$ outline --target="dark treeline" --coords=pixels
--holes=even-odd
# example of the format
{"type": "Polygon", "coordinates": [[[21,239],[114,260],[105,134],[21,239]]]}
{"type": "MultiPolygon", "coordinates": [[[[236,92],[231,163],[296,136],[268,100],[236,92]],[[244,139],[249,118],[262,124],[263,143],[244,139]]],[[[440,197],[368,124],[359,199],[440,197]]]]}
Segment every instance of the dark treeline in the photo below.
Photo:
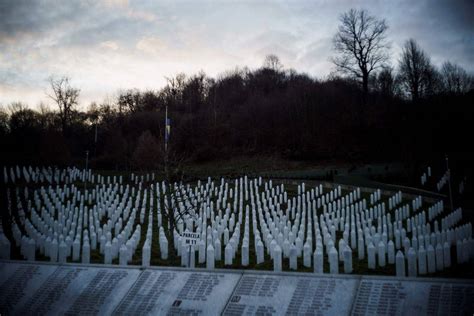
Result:
{"type": "Polygon", "coordinates": [[[89,151],[91,165],[97,168],[112,168],[141,169],[154,168],[163,153],[165,113],[167,105],[171,122],[170,150],[192,161],[203,161],[245,155],[277,155],[290,159],[372,161],[421,160],[446,152],[465,152],[468,144],[464,143],[473,131],[473,92],[458,94],[437,93],[415,101],[408,100],[399,95],[383,93],[374,82],[366,104],[361,104],[362,92],[357,82],[339,78],[320,81],[299,73],[263,67],[254,71],[239,70],[228,73],[215,80],[200,74],[187,78],[181,75],[171,79],[166,87],[156,92],[132,90],[122,92],[114,103],[92,104],[87,111],[74,110],[69,113],[64,127],[61,112],[44,109],[36,111],[19,104],[10,105],[10,113],[1,112],[2,164],[26,163],[31,164],[48,163],[59,164],[84,163],[86,149],[89,151]]]}
{"type": "Polygon", "coordinates": [[[315,79],[303,73],[285,69],[276,55],[267,56],[262,67],[252,70],[245,68],[227,72],[216,78],[210,78],[203,72],[190,76],[181,74],[167,80],[167,86],[155,91],[141,91],[134,89],[120,92],[115,100],[90,104],[87,110],[78,110],[77,103],[81,92],[70,85],[69,78],[53,76],[50,80],[49,94],[55,105],[54,110],[44,106],[35,111],[22,104],[15,103],[0,111],[1,164],[30,164],[83,165],[87,150],[92,168],[139,170],[156,169],[164,154],[165,108],[171,119],[171,136],[168,148],[174,155],[190,162],[200,162],[249,155],[271,155],[297,160],[367,162],[380,161],[399,161],[413,163],[435,160],[449,153],[467,161],[473,161],[468,140],[473,133],[474,96],[472,76],[457,65],[447,62],[439,69],[432,65],[429,57],[414,40],[407,40],[398,64],[393,68],[381,62],[386,56],[380,39],[368,37],[372,41],[379,41],[379,50],[374,57],[361,51],[362,60],[374,62],[349,61],[351,54],[344,50],[344,44],[349,42],[343,28],[362,19],[368,19],[363,25],[373,25],[376,37],[386,31],[385,21],[378,21],[362,12],[352,10],[341,16],[341,27],[335,38],[335,49],[341,53],[335,63],[343,76],[333,75],[323,80],[315,79]]]}

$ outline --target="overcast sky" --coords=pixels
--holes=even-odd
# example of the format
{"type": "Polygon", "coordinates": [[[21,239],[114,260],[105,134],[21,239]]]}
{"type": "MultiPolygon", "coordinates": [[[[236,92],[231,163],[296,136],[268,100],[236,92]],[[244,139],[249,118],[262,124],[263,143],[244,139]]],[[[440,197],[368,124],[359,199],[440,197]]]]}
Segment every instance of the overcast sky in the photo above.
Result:
{"type": "Polygon", "coordinates": [[[23,101],[34,107],[41,101],[50,103],[45,94],[48,87],[47,78],[51,75],[69,75],[72,79],[72,84],[81,89],[80,104],[85,107],[93,100],[100,102],[115,95],[119,89],[136,88],[143,89],[157,89],[165,85],[165,78],[181,72],[191,74],[202,70],[213,77],[227,70],[245,66],[253,69],[261,65],[265,56],[271,53],[279,56],[284,66],[320,78],[327,76],[334,68],[328,59],[333,53],[331,40],[337,29],[339,15],[351,8],[363,8],[379,18],[385,18],[389,26],[388,38],[391,43],[392,64],[396,66],[403,42],[413,37],[431,57],[434,64],[439,66],[447,59],[460,65],[469,71],[474,73],[474,0],[381,0],[361,1],[339,0],[297,1],[160,1],[107,0],[101,2],[92,0],[74,1],[48,1],[0,0],[0,104],[6,105],[14,101],[23,101]]]}

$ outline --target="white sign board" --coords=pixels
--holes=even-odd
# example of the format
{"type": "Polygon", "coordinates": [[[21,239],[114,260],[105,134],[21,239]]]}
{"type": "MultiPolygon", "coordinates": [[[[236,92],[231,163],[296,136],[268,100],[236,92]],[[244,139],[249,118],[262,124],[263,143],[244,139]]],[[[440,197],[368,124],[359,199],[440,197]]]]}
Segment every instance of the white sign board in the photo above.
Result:
{"type": "Polygon", "coordinates": [[[183,232],[182,237],[185,238],[185,244],[190,245],[196,245],[198,240],[200,239],[200,233],[183,232]]]}

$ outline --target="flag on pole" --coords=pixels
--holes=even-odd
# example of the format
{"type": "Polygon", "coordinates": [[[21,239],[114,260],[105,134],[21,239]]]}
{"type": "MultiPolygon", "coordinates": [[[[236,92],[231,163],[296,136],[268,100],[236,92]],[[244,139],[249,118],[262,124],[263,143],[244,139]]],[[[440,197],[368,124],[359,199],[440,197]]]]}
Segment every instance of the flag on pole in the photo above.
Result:
{"type": "Polygon", "coordinates": [[[165,136],[165,141],[168,142],[170,137],[171,122],[170,118],[166,118],[165,136]]]}
{"type": "Polygon", "coordinates": [[[166,153],[167,151],[167,147],[170,135],[171,124],[171,120],[168,117],[168,108],[166,105],[165,116],[165,137],[164,148],[166,153]]]}

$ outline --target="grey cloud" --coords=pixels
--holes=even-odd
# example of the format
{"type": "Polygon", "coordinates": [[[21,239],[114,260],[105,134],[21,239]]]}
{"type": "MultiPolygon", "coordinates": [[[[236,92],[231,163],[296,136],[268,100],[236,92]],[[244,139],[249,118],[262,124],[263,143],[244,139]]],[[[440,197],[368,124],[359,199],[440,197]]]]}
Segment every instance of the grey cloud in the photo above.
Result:
{"type": "Polygon", "coordinates": [[[77,45],[82,46],[93,45],[108,40],[113,40],[120,41],[124,43],[128,43],[133,42],[133,40],[142,36],[147,35],[146,29],[152,27],[151,23],[144,21],[126,21],[122,18],[114,18],[113,20],[107,21],[103,21],[102,23],[94,25],[83,25],[70,33],[64,35],[61,41],[61,45],[77,45]]]}
{"type": "Polygon", "coordinates": [[[446,0],[432,1],[426,3],[426,12],[432,22],[431,28],[418,36],[426,42],[426,49],[428,53],[433,55],[433,59],[439,64],[448,59],[460,64],[470,71],[474,71],[474,1],[460,0],[450,1],[446,0]]]}
{"type": "Polygon", "coordinates": [[[333,54],[331,39],[337,29],[339,15],[352,7],[368,9],[371,14],[386,19],[389,26],[388,40],[392,42],[391,51],[393,66],[397,65],[399,50],[407,38],[415,38],[437,65],[448,59],[474,73],[474,4],[473,0],[364,0],[278,1],[230,2],[208,1],[156,1],[140,0],[130,1],[127,6],[109,6],[101,4],[94,0],[0,0],[0,84],[9,84],[20,89],[35,85],[39,87],[44,86],[44,77],[53,72],[72,71],[75,79],[98,87],[105,78],[122,76],[124,66],[128,72],[123,82],[111,80],[107,86],[98,88],[107,95],[113,87],[128,83],[129,72],[134,72],[136,78],[147,77],[149,65],[154,65],[158,71],[153,77],[160,77],[181,69],[194,69],[198,66],[209,73],[228,70],[226,65],[255,66],[263,62],[264,55],[272,53],[278,55],[285,66],[321,77],[327,75],[333,69],[329,59],[333,54]],[[163,43],[164,49],[146,55],[136,48],[137,43],[148,38],[163,43]],[[116,50],[100,48],[100,42],[109,42],[121,48],[116,50]]]}
{"type": "Polygon", "coordinates": [[[36,15],[40,10],[40,6],[38,2],[34,2],[21,0],[17,1],[13,0],[8,0],[0,2],[0,32],[4,35],[8,35],[13,36],[20,32],[30,31],[37,28],[38,22],[36,19],[36,15]]]}
{"type": "MultiPolygon", "coordinates": [[[[400,7],[393,5],[390,11],[386,12],[388,21],[390,25],[390,34],[389,39],[393,41],[396,47],[401,47],[407,39],[412,38],[416,40],[420,45],[431,57],[434,63],[440,66],[444,61],[449,60],[453,61],[470,71],[474,71],[474,23],[472,17],[474,6],[474,2],[461,0],[451,1],[445,0],[433,1],[426,0],[417,2],[407,1],[403,1],[400,7]]],[[[395,64],[399,57],[392,52],[392,58],[395,64]]]]}
{"type": "Polygon", "coordinates": [[[251,38],[243,43],[243,47],[247,47],[251,48],[250,52],[256,53],[257,57],[261,57],[263,63],[263,56],[270,54],[274,54],[278,56],[284,64],[296,59],[298,53],[297,42],[301,39],[297,36],[287,31],[269,30],[271,31],[265,31],[251,38]]]}
{"type": "MultiPolygon", "coordinates": [[[[57,40],[56,45],[66,46],[75,45],[84,46],[96,44],[101,41],[115,39],[128,42],[135,37],[146,34],[148,30],[153,30],[153,23],[144,19],[140,19],[140,16],[134,18],[132,14],[137,13],[131,7],[128,11],[101,5],[94,1],[57,1],[51,0],[43,1],[7,0],[0,3],[0,34],[6,39],[19,39],[25,34],[34,36],[39,39],[43,36],[63,34],[57,40]]],[[[2,41],[0,38],[0,46],[2,41]]]]}
{"type": "Polygon", "coordinates": [[[87,10],[87,6],[78,2],[62,1],[49,1],[5,0],[0,3],[0,32],[3,36],[12,37],[22,33],[32,33],[36,34],[54,29],[60,25],[65,21],[78,21],[82,15],[87,10]]]}
{"type": "Polygon", "coordinates": [[[305,48],[300,57],[300,62],[306,63],[310,63],[316,60],[321,59],[321,56],[326,56],[332,54],[332,37],[326,37],[308,44],[305,48]]]}
{"type": "Polygon", "coordinates": [[[474,1],[470,0],[440,0],[436,1],[430,1],[426,2],[426,7],[427,11],[431,11],[434,17],[442,20],[446,20],[450,25],[453,29],[460,30],[464,30],[468,31],[472,34],[474,31],[474,1]]]}

